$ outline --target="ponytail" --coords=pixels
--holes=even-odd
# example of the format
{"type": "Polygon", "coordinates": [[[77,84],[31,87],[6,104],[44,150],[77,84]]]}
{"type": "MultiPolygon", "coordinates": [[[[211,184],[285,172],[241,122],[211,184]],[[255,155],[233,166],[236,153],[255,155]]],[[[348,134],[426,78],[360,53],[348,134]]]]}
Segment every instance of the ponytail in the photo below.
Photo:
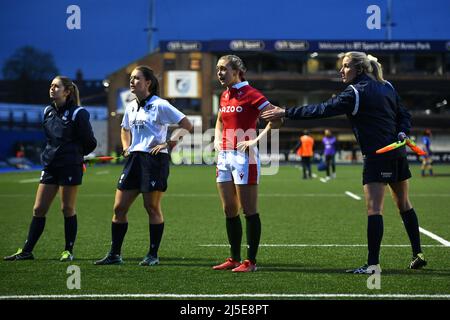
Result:
{"type": "Polygon", "coordinates": [[[69,78],[65,76],[56,76],[55,79],[59,79],[62,83],[64,87],[64,89],[69,91],[70,93],[67,98],[66,103],[70,105],[76,106],[80,106],[81,102],[78,88],[74,82],[69,78]]]}
{"type": "Polygon", "coordinates": [[[383,77],[382,65],[379,63],[377,58],[369,54],[369,55],[363,52],[352,51],[344,54],[344,57],[350,58],[355,67],[359,74],[363,72],[367,74],[379,82],[384,83],[385,81],[383,77]]]}
{"type": "Polygon", "coordinates": [[[383,77],[383,74],[382,65],[376,60],[369,59],[372,67],[372,74],[378,82],[380,82],[384,83],[385,81],[383,77]]]}
{"type": "Polygon", "coordinates": [[[81,102],[79,92],[79,90],[76,84],[72,82],[73,90],[73,92],[71,92],[70,99],[72,99],[72,100],[76,106],[81,106],[81,102]]]}
{"type": "Polygon", "coordinates": [[[159,83],[157,78],[154,73],[154,71],[148,66],[144,65],[140,65],[135,68],[135,70],[141,71],[144,77],[147,81],[150,80],[150,84],[148,90],[151,95],[151,96],[158,95],[159,95],[159,83]]]}

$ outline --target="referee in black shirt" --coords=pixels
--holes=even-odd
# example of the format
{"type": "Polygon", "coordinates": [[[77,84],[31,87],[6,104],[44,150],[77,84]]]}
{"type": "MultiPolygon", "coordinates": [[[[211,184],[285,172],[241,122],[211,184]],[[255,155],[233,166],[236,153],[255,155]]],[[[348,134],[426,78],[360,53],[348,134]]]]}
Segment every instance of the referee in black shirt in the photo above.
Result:
{"type": "Polygon", "coordinates": [[[49,93],[53,104],[45,107],[43,125],[47,141],[45,148],[41,155],[41,161],[44,166],[37,191],[33,211],[33,216],[27,239],[23,248],[18,250],[15,254],[3,258],[10,261],[34,259],[32,251],[44,229],[47,213],[51,204],[59,190],[61,190],[61,209],[64,216],[65,248],[60,257],[60,261],[73,261],[73,248],[77,232],[77,218],[75,210],[76,198],[78,187],[82,183],[83,169],[83,156],[88,154],[96,148],[97,143],[90,124],[88,111],[81,107],[78,88],[68,77],[58,76],[52,80],[49,93]]]}
{"type": "Polygon", "coordinates": [[[413,256],[408,268],[415,269],[423,268],[427,264],[421,249],[418,219],[408,196],[408,180],[411,176],[407,160],[405,147],[399,148],[384,154],[375,154],[376,150],[398,140],[404,140],[410,132],[410,113],[401,105],[399,97],[392,85],[383,79],[381,64],[373,56],[360,52],[348,52],[343,56],[341,72],[342,81],[349,85],[343,92],[323,103],[292,108],[286,110],[278,107],[263,112],[262,117],[266,120],[271,120],[279,118],[296,119],[306,119],[323,118],[346,114],[352,125],[353,132],[360,145],[364,160],[363,177],[363,183],[368,215],[367,237],[368,241],[368,262],[357,269],[346,270],[350,273],[366,273],[381,272],[379,261],[379,255],[383,231],[383,219],[382,215],[385,187],[388,184],[403,221],[411,243],[413,256]]]}

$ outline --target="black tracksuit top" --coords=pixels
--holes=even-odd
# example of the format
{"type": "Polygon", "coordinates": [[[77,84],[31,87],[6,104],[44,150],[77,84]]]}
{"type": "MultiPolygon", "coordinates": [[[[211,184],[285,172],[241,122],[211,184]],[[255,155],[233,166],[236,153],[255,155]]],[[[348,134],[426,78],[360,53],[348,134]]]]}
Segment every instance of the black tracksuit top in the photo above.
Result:
{"type": "Polygon", "coordinates": [[[41,162],[43,166],[50,166],[59,167],[69,165],[80,165],[83,161],[83,156],[89,154],[96,148],[97,144],[91,125],[89,121],[90,116],[88,111],[80,106],[72,105],[65,105],[58,108],[53,104],[46,107],[44,111],[44,116],[43,125],[47,141],[45,148],[41,155],[41,162]]]}
{"type": "Polygon", "coordinates": [[[361,148],[362,153],[365,159],[374,158],[397,158],[406,156],[406,148],[402,147],[380,155],[376,155],[375,151],[398,140],[397,136],[399,132],[403,132],[409,136],[411,125],[411,115],[401,103],[398,94],[389,82],[382,83],[375,80],[364,73],[355,78],[352,83],[344,91],[328,100],[326,102],[287,109],[285,117],[289,119],[313,119],[330,117],[345,114],[350,121],[355,136],[361,148]]]}

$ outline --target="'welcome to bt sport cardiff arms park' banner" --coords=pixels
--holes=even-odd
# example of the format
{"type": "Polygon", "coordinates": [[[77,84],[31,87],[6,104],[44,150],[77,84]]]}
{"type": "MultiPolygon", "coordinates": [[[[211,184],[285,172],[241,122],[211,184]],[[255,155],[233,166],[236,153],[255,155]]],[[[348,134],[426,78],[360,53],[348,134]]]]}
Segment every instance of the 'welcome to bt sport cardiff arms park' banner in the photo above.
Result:
{"type": "Polygon", "coordinates": [[[391,52],[395,51],[426,52],[445,52],[450,51],[450,41],[430,41],[426,40],[408,41],[366,41],[362,40],[354,41],[344,41],[290,40],[237,40],[199,41],[180,41],[176,40],[160,41],[160,50],[163,52],[190,52],[194,51],[211,52],[236,51],[267,51],[271,52],[290,51],[309,51],[313,52],[340,51],[373,51],[391,52]]]}

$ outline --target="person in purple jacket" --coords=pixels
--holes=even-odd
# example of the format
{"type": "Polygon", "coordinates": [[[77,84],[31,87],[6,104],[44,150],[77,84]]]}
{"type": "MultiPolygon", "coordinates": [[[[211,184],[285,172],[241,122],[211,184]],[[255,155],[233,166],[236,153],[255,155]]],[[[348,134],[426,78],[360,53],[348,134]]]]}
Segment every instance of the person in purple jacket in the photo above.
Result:
{"type": "Polygon", "coordinates": [[[336,152],[336,137],[333,136],[330,130],[326,129],[325,131],[325,135],[322,140],[322,142],[324,146],[324,153],[326,164],[326,169],[327,179],[334,178],[336,178],[335,156],[336,152]],[[330,176],[330,169],[332,174],[330,176]]]}
{"type": "Polygon", "coordinates": [[[422,141],[426,154],[422,157],[422,161],[421,172],[422,177],[425,177],[426,173],[425,175],[426,170],[429,170],[429,175],[433,177],[432,159],[431,154],[432,156],[431,145],[431,140],[432,134],[430,129],[426,129],[423,134],[422,141]]]}

